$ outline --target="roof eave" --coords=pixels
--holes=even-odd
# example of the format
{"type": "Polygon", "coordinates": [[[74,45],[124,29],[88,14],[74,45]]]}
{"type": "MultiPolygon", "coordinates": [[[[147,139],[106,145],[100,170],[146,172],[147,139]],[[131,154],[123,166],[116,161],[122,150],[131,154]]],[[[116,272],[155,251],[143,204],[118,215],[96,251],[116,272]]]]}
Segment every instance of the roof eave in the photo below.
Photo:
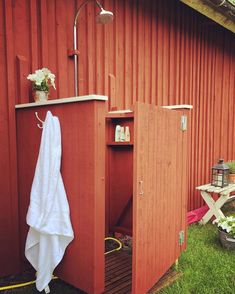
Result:
{"type": "Polygon", "coordinates": [[[220,0],[179,0],[182,2],[206,16],[232,32],[235,33],[235,16],[234,14],[235,10],[235,6],[230,2],[232,1],[220,0]]]}

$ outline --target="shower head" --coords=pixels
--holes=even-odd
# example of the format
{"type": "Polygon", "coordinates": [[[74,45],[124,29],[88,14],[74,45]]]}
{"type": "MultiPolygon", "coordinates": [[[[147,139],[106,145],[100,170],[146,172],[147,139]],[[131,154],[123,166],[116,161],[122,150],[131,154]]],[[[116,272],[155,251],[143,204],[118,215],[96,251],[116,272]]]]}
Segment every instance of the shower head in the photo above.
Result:
{"type": "Polygon", "coordinates": [[[110,11],[104,10],[102,7],[101,10],[97,15],[96,18],[96,22],[100,24],[106,24],[113,21],[114,16],[112,12],[110,11]]]}

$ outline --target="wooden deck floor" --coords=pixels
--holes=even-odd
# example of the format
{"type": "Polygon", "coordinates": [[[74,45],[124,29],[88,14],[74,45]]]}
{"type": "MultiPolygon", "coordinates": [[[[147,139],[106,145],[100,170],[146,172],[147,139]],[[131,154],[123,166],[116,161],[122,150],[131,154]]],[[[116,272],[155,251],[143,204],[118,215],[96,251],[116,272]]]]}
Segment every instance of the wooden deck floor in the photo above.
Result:
{"type": "Polygon", "coordinates": [[[106,256],[105,263],[105,294],[121,294],[130,293],[131,291],[132,268],[132,259],[131,255],[123,251],[118,251],[120,252],[115,252],[106,256]]]}
{"type": "MultiPolygon", "coordinates": [[[[105,290],[104,294],[127,294],[131,293],[132,265],[132,256],[124,251],[120,251],[112,253],[106,256],[105,261],[105,290]]],[[[168,286],[176,280],[181,274],[172,270],[169,270],[154,286],[147,294],[153,294],[158,292],[165,287],[168,286]]]]}

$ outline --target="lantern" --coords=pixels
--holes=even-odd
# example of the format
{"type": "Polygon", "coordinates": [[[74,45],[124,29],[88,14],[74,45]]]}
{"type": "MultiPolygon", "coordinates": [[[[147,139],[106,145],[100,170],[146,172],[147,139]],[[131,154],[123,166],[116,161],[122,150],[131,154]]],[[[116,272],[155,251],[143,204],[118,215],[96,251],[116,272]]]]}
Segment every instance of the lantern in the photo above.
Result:
{"type": "Polygon", "coordinates": [[[229,167],[225,164],[223,159],[220,159],[216,165],[212,167],[212,185],[218,187],[223,187],[228,186],[229,182],[228,183],[229,167]]]}

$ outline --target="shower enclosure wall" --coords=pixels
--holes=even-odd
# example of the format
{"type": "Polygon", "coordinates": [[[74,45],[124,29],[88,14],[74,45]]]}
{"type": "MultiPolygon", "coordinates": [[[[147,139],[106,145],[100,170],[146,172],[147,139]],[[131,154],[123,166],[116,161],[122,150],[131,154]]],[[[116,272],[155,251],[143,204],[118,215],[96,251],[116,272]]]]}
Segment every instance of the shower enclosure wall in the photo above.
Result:
{"type": "Polygon", "coordinates": [[[159,279],[178,258],[185,245],[179,237],[186,231],[186,199],[187,177],[186,169],[187,147],[187,132],[180,129],[182,110],[177,111],[164,109],[155,106],[142,103],[135,103],[132,113],[112,112],[105,114],[105,103],[98,95],[95,99],[58,104],[36,106],[34,102],[28,107],[18,106],[16,111],[17,121],[18,164],[21,238],[22,268],[28,265],[24,257],[25,240],[28,228],[25,223],[26,214],[29,203],[30,190],[38,153],[41,131],[37,126],[35,110],[43,120],[48,109],[60,119],[62,135],[62,165],[61,169],[71,211],[71,219],[75,235],[75,239],[69,246],[56,274],[63,280],[88,293],[146,293],[159,279]],[[124,254],[119,252],[104,257],[104,236],[118,234],[132,237],[132,254],[124,254]],[[130,127],[131,142],[115,142],[114,137],[116,124],[130,127]]]}

